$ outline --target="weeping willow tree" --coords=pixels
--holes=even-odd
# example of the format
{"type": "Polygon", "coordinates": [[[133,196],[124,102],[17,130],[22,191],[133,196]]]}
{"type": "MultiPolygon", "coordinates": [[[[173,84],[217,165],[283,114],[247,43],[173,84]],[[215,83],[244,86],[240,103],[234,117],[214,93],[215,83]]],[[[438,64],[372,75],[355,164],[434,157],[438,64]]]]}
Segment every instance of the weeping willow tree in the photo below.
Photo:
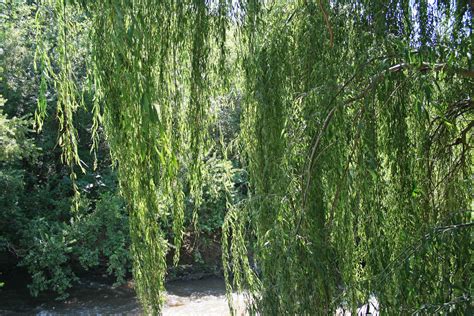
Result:
{"type": "Polygon", "coordinates": [[[294,1],[248,2],[242,27],[245,56],[246,95],[243,136],[253,194],[244,208],[232,210],[228,215],[225,230],[232,246],[224,242],[224,262],[231,262],[227,276],[228,282],[249,292],[251,308],[265,315],[294,314],[314,314],[329,315],[341,306],[353,311],[372,296],[376,297],[383,312],[390,314],[427,313],[445,313],[464,314],[471,304],[472,282],[472,173],[473,82],[472,59],[472,8],[467,1],[439,1],[432,5],[426,1],[294,1]],[[254,273],[248,260],[241,256],[252,251],[259,273],[254,273]]]}
{"type": "MultiPolygon", "coordinates": [[[[38,28],[49,14],[58,22],[57,61],[51,62],[39,36],[37,61],[44,78],[52,77],[58,95],[57,110],[65,162],[70,163],[72,178],[80,163],[73,120],[76,109],[81,106],[79,89],[75,84],[70,38],[77,30],[77,15],[71,11],[81,9],[88,24],[89,78],[95,95],[93,136],[103,123],[118,170],[122,193],[129,203],[134,273],[139,297],[148,312],[158,314],[163,304],[163,282],[166,269],[165,256],[172,247],[177,263],[183,224],[183,174],[187,175],[195,205],[200,205],[202,167],[209,143],[209,103],[224,81],[242,75],[244,98],[240,141],[250,177],[250,194],[246,203],[234,205],[229,195],[229,211],[223,229],[223,260],[228,289],[246,292],[249,311],[265,315],[288,314],[332,314],[340,305],[353,311],[373,295],[388,314],[465,312],[471,304],[472,270],[472,131],[473,125],[472,8],[467,1],[336,1],[181,1],[123,0],[70,2],[59,0],[44,2],[38,13],[38,28]],[[234,74],[228,72],[228,30],[238,30],[236,49],[242,68],[234,74]],[[161,226],[173,222],[173,240],[166,240],[161,226]]],[[[40,99],[39,110],[44,110],[44,99],[40,99]]]]}
{"type": "MultiPolygon", "coordinates": [[[[202,0],[184,1],[125,0],[121,1],[59,1],[44,1],[37,14],[37,22],[40,32],[50,18],[57,23],[57,36],[56,59],[52,61],[48,54],[51,49],[43,46],[39,36],[37,62],[44,78],[52,77],[57,94],[57,115],[60,125],[59,144],[63,147],[63,160],[71,166],[71,176],[74,181],[77,168],[83,168],[77,152],[77,133],[74,127],[74,114],[81,104],[82,89],[75,84],[73,46],[74,32],[88,32],[88,82],[94,96],[92,136],[96,147],[99,125],[104,125],[112,157],[117,166],[121,191],[128,202],[130,215],[131,252],[133,257],[133,270],[137,293],[146,311],[155,314],[159,313],[164,301],[164,278],[166,270],[166,255],[170,248],[174,249],[174,262],[178,262],[182,236],[184,216],[183,181],[189,186],[196,208],[200,205],[203,160],[208,148],[208,129],[212,74],[218,74],[224,59],[217,58],[225,49],[224,43],[227,19],[225,15],[227,2],[219,1],[211,6],[202,0]],[[162,228],[164,224],[173,226],[172,240],[167,240],[162,228]],[[87,20],[85,28],[80,21],[87,20]]],[[[40,98],[38,116],[41,123],[45,107],[44,98],[40,98]]],[[[46,89],[47,82],[42,81],[42,89],[46,89]]]]}

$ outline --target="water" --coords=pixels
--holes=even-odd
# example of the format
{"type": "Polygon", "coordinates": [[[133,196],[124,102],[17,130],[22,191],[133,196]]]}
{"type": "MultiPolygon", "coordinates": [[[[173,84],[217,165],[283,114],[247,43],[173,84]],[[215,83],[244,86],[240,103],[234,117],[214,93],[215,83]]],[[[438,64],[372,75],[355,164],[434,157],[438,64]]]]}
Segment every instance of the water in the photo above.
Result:
{"type": "MultiPolygon", "coordinates": [[[[31,298],[25,288],[21,289],[11,286],[0,291],[0,315],[38,315],[42,316],[57,315],[141,315],[142,311],[132,287],[127,285],[114,288],[106,284],[89,281],[71,289],[69,298],[63,302],[56,301],[50,296],[43,296],[39,298],[31,298]]],[[[228,305],[225,296],[225,287],[224,282],[221,278],[211,277],[198,280],[177,281],[169,282],[166,286],[167,290],[166,303],[163,311],[163,315],[229,315],[228,305]]],[[[235,295],[234,300],[242,304],[242,298],[235,295]]]]}
{"type": "MultiPolygon", "coordinates": [[[[38,298],[32,298],[25,286],[27,282],[24,276],[18,275],[10,278],[5,288],[0,291],[0,315],[36,315],[40,316],[73,315],[142,315],[143,312],[137,300],[132,283],[115,288],[105,283],[90,281],[84,281],[69,291],[70,295],[66,301],[54,301],[54,293],[44,293],[38,298]]],[[[168,282],[166,286],[167,292],[163,315],[168,316],[197,316],[201,315],[212,316],[230,315],[225,294],[225,285],[223,279],[216,277],[206,277],[198,280],[184,280],[168,282]]],[[[358,309],[356,315],[360,316],[367,315],[370,308],[370,315],[379,315],[379,306],[375,297],[371,297],[368,303],[358,309]]],[[[234,293],[233,298],[234,304],[238,306],[237,315],[242,315],[245,306],[243,297],[234,293]]],[[[340,316],[352,315],[341,307],[336,311],[335,315],[340,316]]]]}
{"type": "MultiPolygon", "coordinates": [[[[167,303],[162,314],[166,315],[230,315],[227,302],[225,295],[225,285],[223,280],[219,278],[206,278],[206,279],[187,281],[175,281],[167,284],[167,303]]],[[[244,306],[243,297],[233,293],[233,299],[234,303],[241,307],[239,310],[244,310],[244,306]]]]}

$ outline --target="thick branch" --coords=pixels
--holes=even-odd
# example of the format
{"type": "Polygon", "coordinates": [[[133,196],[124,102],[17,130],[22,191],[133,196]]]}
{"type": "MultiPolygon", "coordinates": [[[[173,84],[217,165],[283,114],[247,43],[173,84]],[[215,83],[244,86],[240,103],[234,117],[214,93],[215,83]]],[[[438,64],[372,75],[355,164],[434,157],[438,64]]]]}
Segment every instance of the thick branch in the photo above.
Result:
{"type": "Polygon", "coordinates": [[[405,63],[401,63],[393,66],[388,69],[391,72],[398,72],[404,69],[416,70],[422,72],[432,71],[437,72],[442,71],[446,71],[450,73],[453,73],[462,77],[474,78],[474,70],[465,69],[449,67],[446,64],[440,63],[431,64],[424,61],[420,66],[417,66],[405,63]]]}

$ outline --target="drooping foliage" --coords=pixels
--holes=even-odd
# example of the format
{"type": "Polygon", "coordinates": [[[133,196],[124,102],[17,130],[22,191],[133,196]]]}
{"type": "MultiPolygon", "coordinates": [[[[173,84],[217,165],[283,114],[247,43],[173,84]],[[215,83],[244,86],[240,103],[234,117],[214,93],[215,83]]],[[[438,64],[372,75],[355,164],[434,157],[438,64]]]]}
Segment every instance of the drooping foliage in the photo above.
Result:
{"type": "MultiPolygon", "coordinates": [[[[103,121],[113,157],[117,163],[121,189],[129,204],[134,271],[138,294],[148,311],[158,314],[162,303],[165,257],[171,245],[161,230],[162,223],[173,222],[174,232],[173,248],[179,249],[183,219],[183,186],[178,175],[186,172],[195,205],[200,206],[202,170],[208,147],[209,102],[222,83],[233,77],[226,68],[226,34],[229,29],[238,30],[236,50],[241,61],[244,93],[240,143],[244,151],[251,185],[248,201],[235,205],[228,196],[230,210],[224,225],[223,251],[224,269],[229,289],[245,290],[250,299],[249,308],[262,314],[330,314],[342,305],[352,310],[374,295],[385,312],[397,314],[451,312],[461,314],[470,306],[472,228],[472,129],[473,125],[472,8],[467,1],[350,1],[185,1],[118,0],[112,1],[79,1],[90,24],[90,71],[97,100],[95,129],[103,121]]],[[[66,1],[52,1],[63,35],[63,49],[56,79],[62,139],[67,161],[78,164],[73,118],[79,90],[71,84],[71,62],[68,58],[67,34],[76,22],[68,19],[66,1]]],[[[44,61],[48,74],[54,70],[44,61]]]]}
{"type": "Polygon", "coordinates": [[[244,209],[234,210],[228,216],[226,229],[236,249],[230,248],[225,258],[234,265],[234,281],[237,287],[249,289],[255,309],[265,315],[315,313],[328,316],[341,306],[354,311],[372,296],[377,298],[383,313],[393,314],[465,312],[470,305],[472,228],[472,135],[473,119],[472,10],[467,2],[441,2],[431,5],[424,1],[294,1],[248,3],[242,34],[247,45],[244,65],[246,88],[244,140],[253,195],[244,209]],[[241,257],[246,251],[243,236],[252,242],[252,250],[260,281],[241,257]]]}
{"type": "MultiPolygon", "coordinates": [[[[196,207],[200,206],[202,169],[207,139],[211,70],[216,69],[219,63],[210,58],[212,47],[224,51],[223,43],[214,40],[225,36],[226,17],[217,13],[225,12],[226,0],[210,6],[204,1],[103,1],[95,2],[79,1],[72,3],[61,1],[44,1],[44,10],[38,12],[40,26],[42,16],[53,13],[58,23],[60,51],[57,70],[52,67],[43,49],[41,63],[47,75],[53,77],[58,93],[57,111],[61,130],[60,144],[64,150],[65,161],[71,165],[74,180],[74,166],[80,165],[76,144],[77,135],[73,126],[73,116],[80,104],[77,100],[81,92],[72,82],[72,61],[68,56],[68,37],[70,30],[75,30],[79,22],[71,19],[70,10],[81,9],[89,22],[90,44],[89,77],[95,96],[93,136],[101,123],[104,125],[112,157],[117,162],[121,192],[129,203],[134,275],[137,285],[137,292],[147,311],[158,313],[163,302],[163,286],[166,263],[165,257],[170,247],[174,247],[176,263],[179,255],[184,216],[183,185],[179,174],[185,172],[189,175],[187,181],[196,207]],[[174,235],[173,244],[166,240],[161,226],[172,222],[174,235]]],[[[44,107],[41,102],[39,116],[44,107]]]]}

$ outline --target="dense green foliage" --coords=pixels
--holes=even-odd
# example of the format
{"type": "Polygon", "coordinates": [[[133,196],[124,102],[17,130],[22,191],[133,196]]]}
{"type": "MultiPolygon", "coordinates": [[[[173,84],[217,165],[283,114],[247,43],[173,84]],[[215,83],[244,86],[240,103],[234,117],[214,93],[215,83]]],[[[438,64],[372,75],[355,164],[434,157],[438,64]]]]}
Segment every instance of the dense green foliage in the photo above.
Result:
{"type": "MultiPolygon", "coordinates": [[[[80,158],[78,115],[87,102],[82,100],[81,75],[89,84],[85,94],[91,98],[93,148],[98,149],[100,125],[104,128],[113,163],[117,167],[120,190],[126,200],[129,217],[133,269],[138,294],[147,312],[158,314],[162,306],[167,253],[172,249],[177,264],[182,241],[186,206],[193,207],[193,225],[220,201],[220,209],[230,210],[223,225],[223,260],[228,289],[246,290],[251,311],[263,314],[331,314],[341,305],[352,310],[375,295],[384,314],[439,313],[464,314],[471,304],[473,171],[472,140],[473,121],[472,8],[468,1],[317,1],[159,1],[146,0],[83,1],[43,0],[37,12],[37,67],[43,74],[40,88],[54,83],[62,158],[69,166],[74,189],[79,192],[76,172],[85,167],[80,158]],[[229,104],[235,101],[227,89],[232,86],[242,89],[240,128],[240,134],[229,139],[224,124],[219,124],[219,101],[229,104]],[[247,174],[239,169],[244,165],[249,178],[248,198],[244,200],[236,179],[247,174]],[[42,39],[49,34],[44,27],[55,20],[57,47],[42,39]],[[82,46],[72,39],[85,33],[82,46]],[[229,152],[235,158],[233,166],[228,160],[229,152]],[[82,61],[85,65],[82,72],[76,66],[82,61]]],[[[41,124],[47,110],[45,93],[39,96],[38,120],[41,124]]],[[[81,208],[81,198],[75,193],[76,210],[81,208]]]]}
{"type": "Polygon", "coordinates": [[[256,309],[266,315],[311,313],[316,308],[321,315],[330,315],[341,305],[354,310],[373,295],[377,297],[383,313],[394,314],[429,313],[465,313],[471,303],[472,269],[472,210],[472,131],[474,115],[472,97],[474,91],[472,65],[472,12],[467,2],[440,2],[430,6],[426,2],[392,1],[337,1],[333,3],[276,1],[269,5],[248,6],[244,23],[246,94],[244,119],[246,152],[253,195],[245,208],[229,216],[228,232],[236,249],[230,249],[227,259],[232,258],[235,284],[249,290],[256,309]],[[257,279],[246,262],[238,262],[245,253],[245,233],[248,241],[255,239],[253,251],[262,275],[257,279]]]}
{"type": "MultiPolygon", "coordinates": [[[[16,1],[2,4],[1,55],[1,93],[8,99],[1,102],[0,127],[0,202],[0,252],[2,257],[0,270],[11,269],[10,265],[19,265],[31,275],[30,290],[34,296],[45,290],[54,290],[60,298],[67,296],[67,290],[78,278],[84,269],[101,268],[103,272],[114,276],[117,282],[123,282],[130,265],[129,253],[128,217],[124,209],[122,200],[116,193],[116,181],[107,161],[107,148],[103,142],[99,151],[102,164],[95,170],[90,170],[78,178],[76,189],[82,193],[77,210],[73,204],[74,193],[70,178],[70,171],[66,169],[61,161],[61,150],[57,147],[58,125],[50,108],[43,122],[42,134],[34,134],[33,127],[39,86],[44,87],[48,102],[54,102],[57,98],[55,90],[43,86],[34,72],[34,63],[36,44],[35,6],[16,1]]],[[[91,165],[93,161],[89,153],[91,115],[83,110],[77,121],[78,134],[83,138],[79,148],[84,163],[91,165]]],[[[53,47],[57,44],[54,24],[49,24],[43,41],[53,47]]],[[[84,63],[79,60],[76,69],[84,69],[84,63]]],[[[49,53],[54,57],[56,53],[53,48],[49,53]]]]}
{"type": "MultiPolygon", "coordinates": [[[[74,134],[77,144],[76,150],[84,172],[70,164],[64,164],[64,159],[69,159],[60,148],[70,143],[61,141],[68,126],[60,116],[66,112],[54,107],[62,96],[54,82],[60,75],[60,28],[55,19],[53,7],[46,6],[40,11],[38,6],[21,1],[9,1],[1,4],[1,79],[0,92],[7,100],[1,99],[0,108],[0,235],[0,282],[3,278],[1,271],[11,271],[13,266],[21,267],[10,273],[25,271],[31,276],[30,291],[35,296],[44,291],[54,290],[59,298],[67,297],[68,289],[83,277],[110,275],[118,285],[128,277],[131,264],[129,222],[128,212],[117,189],[117,177],[113,167],[103,129],[93,117],[98,105],[94,92],[94,85],[87,77],[88,57],[86,53],[87,23],[81,12],[68,11],[69,17],[79,24],[76,35],[68,39],[68,55],[74,68],[73,85],[82,104],[74,113],[74,134]],[[35,134],[34,124],[42,130],[35,134]]],[[[203,170],[203,200],[196,212],[202,217],[197,226],[198,238],[192,223],[194,204],[189,196],[184,201],[185,206],[184,221],[186,235],[183,246],[183,262],[214,265],[220,261],[218,249],[221,228],[226,209],[225,188],[233,192],[234,176],[240,172],[232,162],[218,153],[220,146],[211,150],[213,158],[205,162],[203,170]]],[[[219,112],[225,108],[223,103],[216,108],[215,127],[211,129],[211,136],[219,140],[219,126],[225,126],[227,140],[234,138],[238,121],[227,121],[228,113],[235,111],[229,107],[225,116],[219,112]]],[[[173,237],[171,223],[162,223],[163,234],[173,237]]],[[[180,175],[185,183],[187,175],[183,171],[180,175]]],[[[183,193],[190,195],[187,183],[183,193]]]]}

